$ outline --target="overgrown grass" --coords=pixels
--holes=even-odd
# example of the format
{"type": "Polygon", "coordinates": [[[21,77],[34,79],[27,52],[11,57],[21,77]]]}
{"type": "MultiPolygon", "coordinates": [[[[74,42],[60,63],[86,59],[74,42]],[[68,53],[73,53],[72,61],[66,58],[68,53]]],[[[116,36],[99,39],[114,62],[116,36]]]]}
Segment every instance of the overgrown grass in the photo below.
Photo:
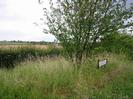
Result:
{"type": "Polygon", "coordinates": [[[10,70],[4,69],[0,69],[0,98],[3,99],[133,99],[133,67],[132,68],[133,63],[132,62],[127,60],[123,55],[110,55],[104,54],[106,55],[100,55],[95,58],[91,59],[90,59],[83,65],[82,66],[80,70],[74,70],[74,69],[71,63],[62,58],[55,58],[44,61],[36,60],[38,61],[32,62],[28,61],[21,64],[10,70]],[[102,59],[104,58],[108,58],[109,62],[106,68],[98,69],[97,68],[97,59],[102,59]]]}

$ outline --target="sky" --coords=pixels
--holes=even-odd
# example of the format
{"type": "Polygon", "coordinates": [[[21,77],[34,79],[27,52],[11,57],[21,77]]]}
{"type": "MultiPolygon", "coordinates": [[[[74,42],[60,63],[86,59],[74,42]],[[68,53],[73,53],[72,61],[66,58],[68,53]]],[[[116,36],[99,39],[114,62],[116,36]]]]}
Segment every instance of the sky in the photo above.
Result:
{"type": "MultiPolygon", "coordinates": [[[[42,8],[42,6],[47,7],[48,7],[48,0],[44,0],[43,5],[40,5],[38,2],[38,0],[0,0],[0,41],[3,40],[14,40],[31,41],[54,41],[55,37],[53,35],[49,34],[44,34],[42,31],[43,29],[35,24],[36,23],[41,23],[40,20],[40,19],[43,15],[42,8]]],[[[128,2],[133,2],[133,0],[128,0],[128,2]]]]}
{"type": "Polygon", "coordinates": [[[48,4],[47,0],[44,1],[44,5],[40,5],[38,2],[38,0],[0,0],[0,40],[14,40],[31,41],[53,41],[55,39],[54,36],[53,36],[49,34],[44,34],[42,31],[44,30],[40,27],[33,23],[40,23],[40,18],[41,18],[43,14],[42,10],[42,6],[46,6],[46,8],[48,4]]]}

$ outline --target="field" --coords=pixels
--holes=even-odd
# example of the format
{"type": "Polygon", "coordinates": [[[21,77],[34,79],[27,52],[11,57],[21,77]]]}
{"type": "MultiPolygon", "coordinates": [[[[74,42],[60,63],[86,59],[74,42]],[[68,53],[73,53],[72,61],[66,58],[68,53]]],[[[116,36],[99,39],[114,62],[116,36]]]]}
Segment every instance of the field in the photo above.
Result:
{"type": "MultiPolygon", "coordinates": [[[[119,54],[121,55],[113,54],[103,53],[88,59],[88,61],[84,64],[83,64],[80,70],[75,70],[74,67],[71,62],[67,60],[60,56],[54,57],[50,57],[46,58],[46,56],[42,61],[38,56],[34,61],[33,59],[29,60],[26,59],[13,66],[15,67],[10,69],[5,68],[1,68],[0,71],[0,99],[133,99],[133,66],[133,62],[128,60],[126,56],[119,54]],[[105,68],[97,69],[97,63],[98,59],[102,59],[106,57],[109,61],[105,68]]],[[[12,52],[12,49],[7,49],[7,50],[12,52]]],[[[43,51],[41,54],[44,53],[43,51]]]]}
{"type": "Polygon", "coordinates": [[[26,0],[16,1],[18,0],[1,0],[0,3],[0,47],[0,99],[133,99],[133,0],[37,0],[33,0],[26,2],[26,0]]]}

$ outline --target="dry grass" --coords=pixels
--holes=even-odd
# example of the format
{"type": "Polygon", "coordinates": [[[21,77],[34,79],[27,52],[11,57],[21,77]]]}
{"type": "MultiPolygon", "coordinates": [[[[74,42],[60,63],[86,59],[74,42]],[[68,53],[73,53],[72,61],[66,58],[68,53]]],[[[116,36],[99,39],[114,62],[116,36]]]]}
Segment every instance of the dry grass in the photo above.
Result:
{"type": "Polygon", "coordinates": [[[13,49],[22,48],[29,47],[34,48],[47,49],[48,47],[48,45],[34,45],[28,44],[30,45],[26,44],[22,44],[24,45],[0,45],[0,48],[7,49],[13,49]]]}
{"type": "Polygon", "coordinates": [[[10,70],[2,69],[0,71],[0,97],[3,99],[16,99],[14,98],[21,99],[119,99],[132,99],[133,97],[132,90],[133,92],[133,83],[132,85],[133,79],[133,74],[132,70],[133,70],[132,66],[133,64],[132,62],[127,60],[125,56],[121,55],[116,55],[112,54],[108,55],[104,54],[105,55],[100,55],[92,59],[91,59],[84,64],[80,70],[74,70],[73,65],[69,62],[67,61],[63,58],[58,58],[48,59],[44,61],[38,60],[34,61],[28,61],[21,63],[21,65],[16,66],[16,68],[10,70]],[[104,58],[108,58],[109,62],[106,68],[98,69],[96,68],[97,62],[98,59],[102,59],[104,58]]]}

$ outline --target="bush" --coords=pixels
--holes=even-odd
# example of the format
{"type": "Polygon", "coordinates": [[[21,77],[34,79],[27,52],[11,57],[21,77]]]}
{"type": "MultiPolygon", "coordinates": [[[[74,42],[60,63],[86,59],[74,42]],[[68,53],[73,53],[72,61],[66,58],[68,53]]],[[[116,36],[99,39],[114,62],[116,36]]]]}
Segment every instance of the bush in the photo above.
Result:
{"type": "Polygon", "coordinates": [[[112,33],[112,35],[104,37],[104,39],[102,39],[100,43],[97,44],[97,46],[93,52],[94,52],[94,54],[100,53],[102,52],[106,52],[118,54],[125,54],[127,55],[129,59],[133,60],[133,51],[132,53],[133,47],[133,37],[131,35],[116,33],[112,33]]]}
{"type": "Polygon", "coordinates": [[[27,46],[25,47],[21,47],[10,49],[12,48],[1,48],[0,51],[0,67],[8,67],[6,68],[14,67],[15,64],[25,60],[31,60],[39,58],[49,57],[53,57],[61,55],[62,51],[63,52],[61,48],[49,47],[46,49],[42,49],[34,47],[27,46]]]}

